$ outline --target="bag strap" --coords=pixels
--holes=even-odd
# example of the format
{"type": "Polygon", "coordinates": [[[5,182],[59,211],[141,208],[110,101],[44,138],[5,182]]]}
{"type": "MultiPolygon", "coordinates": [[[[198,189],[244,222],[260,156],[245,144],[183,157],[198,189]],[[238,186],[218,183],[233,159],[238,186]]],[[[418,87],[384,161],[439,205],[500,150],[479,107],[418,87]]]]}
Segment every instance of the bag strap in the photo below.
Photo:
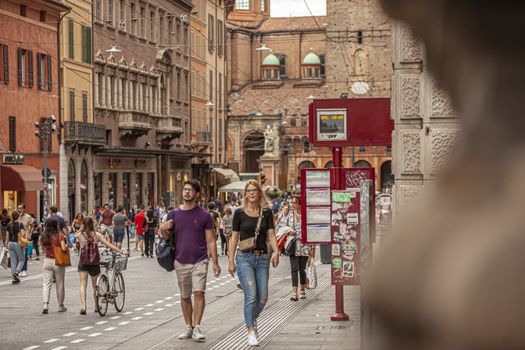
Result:
{"type": "Polygon", "coordinates": [[[255,239],[257,239],[259,233],[263,215],[263,210],[261,206],[260,213],[257,224],[255,232],[255,239]]]}

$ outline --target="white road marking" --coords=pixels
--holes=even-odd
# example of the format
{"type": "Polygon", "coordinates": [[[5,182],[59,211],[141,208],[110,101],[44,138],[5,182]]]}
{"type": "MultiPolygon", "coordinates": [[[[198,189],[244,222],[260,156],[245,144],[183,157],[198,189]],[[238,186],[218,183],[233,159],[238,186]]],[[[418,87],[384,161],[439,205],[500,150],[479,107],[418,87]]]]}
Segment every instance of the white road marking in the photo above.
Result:
{"type": "Polygon", "coordinates": [[[147,304],[146,307],[150,307],[154,305],[155,304],[147,304]]]}
{"type": "Polygon", "coordinates": [[[64,337],[69,337],[78,333],[74,332],[69,332],[71,333],[67,333],[62,336],[64,337]]]}
{"type": "Polygon", "coordinates": [[[223,286],[227,283],[222,282],[224,283],[220,283],[220,286],[223,286]]]}
{"type": "Polygon", "coordinates": [[[146,316],[148,316],[153,314],[153,312],[148,312],[143,314],[146,316]]]}
{"type": "Polygon", "coordinates": [[[212,282],[207,282],[206,285],[210,285],[211,283],[212,282]]]}
{"type": "Polygon", "coordinates": [[[175,304],[165,304],[165,307],[171,307],[175,304]]]}
{"type": "Polygon", "coordinates": [[[173,297],[166,297],[165,300],[169,300],[173,299],[173,297]]]}
{"type": "Polygon", "coordinates": [[[115,320],[121,318],[121,316],[114,316],[109,318],[111,319],[109,320],[115,320]]]}
{"type": "Polygon", "coordinates": [[[180,296],[180,294],[175,294],[176,297],[180,296]]]}
{"type": "Polygon", "coordinates": [[[211,288],[207,288],[206,291],[211,291],[213,289],[211,288]]]}
{"type": "Polygon", "coordinates": [[[62,350],[67,348],[67,346],[58,346],[60,347],[56,347],[50,350],[62,350]]]}
{"type": "Polygon", "coordinates": [[[119,325],[125,325],[131,322],[129,321],[122,321],[124,322],[120,322],[119,325]]]}
{"type": "Polygon", "coordinates": [[[78,339],[71,341],[71,343],[75,344],[85,341],[85,339],[78,339]]]}
{"type": "Polygon", "coordinates": [[[115,327],[109,327],[103,330],[106,331],[111,331],[117,328],[115,327]]]}
{"type": "Polygon", "coordinates": [[[182,302],[181,301],[177,301],[173,304],[177,304],[182,302]]]}
{"type": "Polygon", "coordinates": [[[82,331],[88,330],[93,328],[93,326],[87,326],[80,329],[82,331]]]}
{"type": "Polygon", "coordinates": [[[143,308],[135,308],[134,311],[139,311],[145,309],[143,308]]]}
{"type": "Polygon", "coordinates": [[[132,318],[132,320],[138,320],[143,318],[140,316],[132,318]]]}
{"type": "Polygon", "coordinates": [[[49,339],[44,341],[44,343],[52,343],[57,341],[60,339],[52,338],[54,339],[49,339]]]}
{"type": "Polygon", "coordinates": [[[109,321],[100,321],[95,324],[100,325],[107,323],[109,321]]]}
{"type": "Polygon", "coordinates": [[[32,350],[36,349],[40,347],[39,345],[35,345],[33,346],[27,347],[22,350],[32,350]]]}
{"type": "Polygon", "coordinates": [[[221,285],[217,285],[211,288],[215,289],[221,287],[219,286],[221,285]]]}
{"type": "Polygon", "coordinates": [[[164,302],[163,300],[158,300],[155,302],[156,304],[164,302]]]}
{"type": "Polygon", "coordinates": [[[93,333],[87,336],[92,337],[96,337],[101,334],[103,333],[93,333]]]}
{"type": "Polygon", "coordinates": [[[128,312],[123,313],[123,315],[128,315],[134,313],[132,311],[128,311],[128,312]]]}
{"type": "Polygon", "coordinates": [[[156,312],[164,310],[164,308],[158,308],[154,310],[156,312]]]}

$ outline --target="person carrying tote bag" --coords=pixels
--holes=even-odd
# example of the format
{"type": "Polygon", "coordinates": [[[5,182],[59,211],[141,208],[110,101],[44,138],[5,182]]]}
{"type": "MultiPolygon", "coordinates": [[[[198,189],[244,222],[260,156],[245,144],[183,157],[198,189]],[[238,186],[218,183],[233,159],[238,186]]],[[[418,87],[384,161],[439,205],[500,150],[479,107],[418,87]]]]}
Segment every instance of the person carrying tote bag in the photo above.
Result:
{"type": "Polygon", "coordinates": [[[19,242],[23,244],[28,241],[26,238],[24,243],[25,233],[23,223],[18,222],[19,216],[19,211],[13,211],[11,218],[11,222],[7,225],[7,229],[5,241],[5,247],[8,247],[11,266],[12,284],[20,284],[20,272],[22,271],[25,260],[25,247],[20,246],[19,242]]]}
{"type": "Polygon", "coordinates": [[[64,234],[59,230],[59,219],[56,217],[51,217],[44,223],[44,231],[41,237],[41,244],[45,253],[45,258],[42,266],[43,296],[43,314],[48,314],[49,304],[53,279],[56,281],[56,293],[59,306],[58,311],[63,313],[68,309],[64,306],[65,294],[65,266],[56,265],[58,263],[64,263],[66,249],[69,253],[64,234]]]}

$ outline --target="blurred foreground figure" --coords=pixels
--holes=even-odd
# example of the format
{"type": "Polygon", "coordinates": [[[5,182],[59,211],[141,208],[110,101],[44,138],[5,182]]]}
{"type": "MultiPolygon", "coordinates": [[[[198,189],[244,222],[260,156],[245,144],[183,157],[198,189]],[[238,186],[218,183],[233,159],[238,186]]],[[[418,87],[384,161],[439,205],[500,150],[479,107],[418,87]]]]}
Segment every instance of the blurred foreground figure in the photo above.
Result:
{"type": "Polygon", "coordinates": [[[428,66],[442,87],[449,92],[463,121],[462,135],[452,165],[441,177],[438,185],[417,208],[404,214],[376,257],[367,288],[367,297],[382,329],[373,336],[373,350],[421,349],[446,350],[525,349],[525,77],[525,48],[523,44],[525,9],[525,1],[421,0],[381,0],[386,12],[393,17],[408,23],[416,36],[425,43],[428,66]]]}

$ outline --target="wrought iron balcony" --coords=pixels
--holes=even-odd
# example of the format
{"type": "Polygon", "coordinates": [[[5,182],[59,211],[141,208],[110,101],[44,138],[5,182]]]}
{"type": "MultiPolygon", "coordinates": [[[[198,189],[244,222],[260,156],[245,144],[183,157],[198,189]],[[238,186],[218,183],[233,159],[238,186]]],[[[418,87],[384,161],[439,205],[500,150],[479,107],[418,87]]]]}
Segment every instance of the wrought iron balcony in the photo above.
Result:
{"type": "Polygon", "coordinates": [[[72,121],[66,121],[64,124],[64,139],[66,143],[77,144],[93,145],[97,145],[102,146],[106,144],[106,129],[104,125],[98,124],[80,122],[72,121]]]}
{"type": "Polygon", "coordinates": [[[207,131],[197,131],[196,134],[195,144],[200,145],[211,145],[212,142],[211,137],[211,132],[207,131]]]}
{"type": "Polygon", "coordinates": [[[152,129],[151,124],[151,118],[147,112],[135,111],[130,112],[119,113],[119,129],[120,137],[139,137],[145,135],[152,129]]]}

